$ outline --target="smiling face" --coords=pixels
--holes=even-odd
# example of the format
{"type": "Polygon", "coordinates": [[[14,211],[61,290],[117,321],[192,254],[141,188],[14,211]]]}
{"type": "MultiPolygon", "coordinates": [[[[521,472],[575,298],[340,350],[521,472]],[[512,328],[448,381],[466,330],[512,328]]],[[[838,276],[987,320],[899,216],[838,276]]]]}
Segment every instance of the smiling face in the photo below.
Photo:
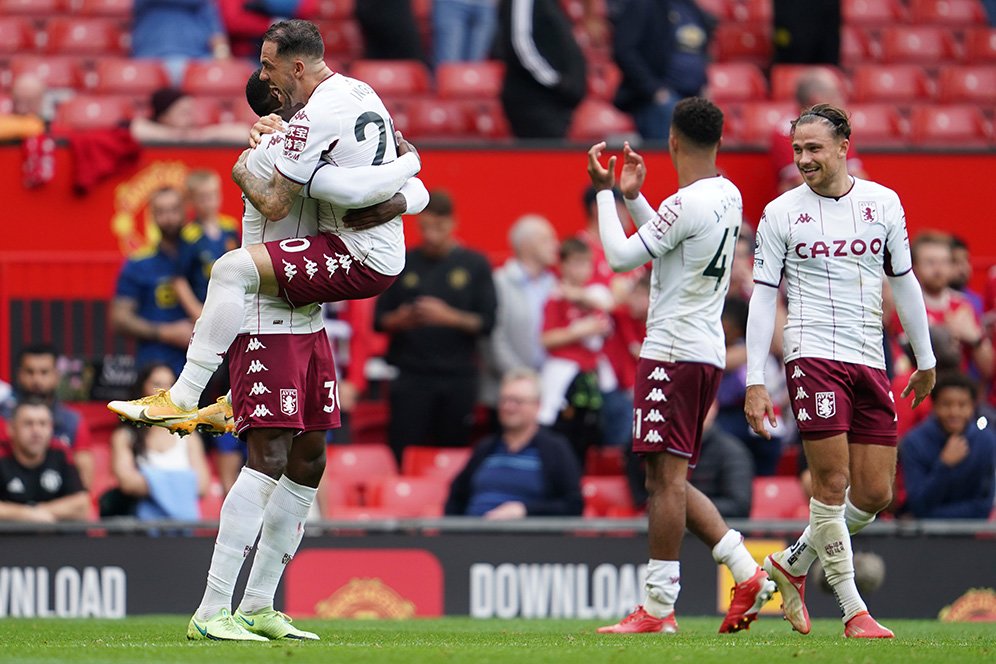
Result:
{"type": "Polygon", "coordinates": [[[829,121],[819,120],[797,125],[793,133],[792,142],[795,163],[805,182],[814,192],[825,196],[840,195],[839,188],[847,182],[846,158],[849,140],[835,137],[829,121]]]}
{"type": "Polygon", "coordinates": [[[305,103],[308,99],[299,99],[297,94],[301,88],[300,79],[305,69],[303,61],[298,58],[277,55],[277,45],[271,41],[264,41],[261,52],[260,60],[261,64],[260,80],[267,82],[280,93],[285,103],[288,99],[292,103],[305,103]]]}
{"type": "Polygon", "coordinates": [[[956,435],[964,432],[974,412],[974,403],[970,391],[959,387],[952,386],[939,391],[934,400],[934,411],[941,426],[948,435],[956,435]]]}

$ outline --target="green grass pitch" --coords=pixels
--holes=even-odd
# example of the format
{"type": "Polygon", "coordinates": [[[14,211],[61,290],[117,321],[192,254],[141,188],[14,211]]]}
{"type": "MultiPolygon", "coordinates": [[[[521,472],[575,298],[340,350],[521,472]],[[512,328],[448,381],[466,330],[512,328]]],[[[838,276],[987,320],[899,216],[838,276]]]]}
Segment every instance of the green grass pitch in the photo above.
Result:
{"type": "Polygon", "coordinates": [[[301,626],[320,634],[322,642],[223,643],[186,641],[186,616],[161,616],[110,620],[0,620],[0,662],[34,663],[147,662],[178,663],[194,662],[246,664],[284,662],[289,664],[375,662],[394,662],[406,664],[471,662],[478,664],[490,662],[590,664],[594,662],[633,663],[669,662],[742,664],[797,661],[806,663],[863,664],[926,662],[996,662],[996,626],[989,624],[944,624],[932,621],[884,620],[898,635],[891,641],[852,641],[843,639],[841,623],[835,620],[815,620],[813,632],[805,637],[792,632],[786,622],[766,616],[749,631],[733,635],[716,635],[721,618],[679,618],[681,633],[672,635],[605,636],[593,633],[597,622],[570,620],[479,620],[454,618],[401,621],[300,621],[301,626]]]}

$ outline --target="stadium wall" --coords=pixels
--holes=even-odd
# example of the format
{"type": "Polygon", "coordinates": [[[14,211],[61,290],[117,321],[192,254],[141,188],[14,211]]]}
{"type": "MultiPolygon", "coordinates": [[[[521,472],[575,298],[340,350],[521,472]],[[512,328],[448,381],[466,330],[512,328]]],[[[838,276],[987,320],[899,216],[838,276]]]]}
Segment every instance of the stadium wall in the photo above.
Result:
{"type": "MultiPolygon", "coordinates": [[[[359,523],[335,536],[306,537],[298,554],[289,564],[276,603],[295,616],[408,618],[453,615],[481,618],[595,618],[608,621],[626,614],[642,597],[646,539],[643,533],[479,532],[363,533],[359,523]]],[[[201,594],[214,540],[209,536],[174,537],[7,534],[0,559],[0,617],[115,617],[154,613],[189,614],[201,594]]],[[[882,587],[865,595],[880,618],[932,618],[973,587],[996,586],[992,563],[996,542],[991,537],[862,536],[855,549],[879,554],[886,563],[882,587]]],[[[690,538],[683,550],[681,615],[722,615],[727,607],[730,578],[721,578],[706,546],[690,538]]],[[[840,614],[831,595],[811,585],[806,599],[813,617],[835,617],[840,614]]],[[[746,541],[757,558],[786,545],[786,538],[769,536],[746,541]]],[[[763,609],[767,614],[778,616],[778,598],[763,609]]]]}

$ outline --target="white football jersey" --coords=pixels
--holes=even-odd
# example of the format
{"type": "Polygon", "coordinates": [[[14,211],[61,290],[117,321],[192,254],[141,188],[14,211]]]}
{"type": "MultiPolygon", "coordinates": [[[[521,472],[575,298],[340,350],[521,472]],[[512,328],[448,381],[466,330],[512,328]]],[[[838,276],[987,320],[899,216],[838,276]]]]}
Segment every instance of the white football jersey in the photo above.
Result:
{"type": "Polygon", "coordinates": [[[638,233],[653,258],[651,288],[646,337],[640,355],[648,359],[671,362],[702,362],[725,369],[726,347],[721,317],[729,285],[734,251],[742,220],[743,204],[741,194],[735,185],[724,177],[717,176],[700,180],[680,189],[661,204],[656,217],[641,226],[638,233]]]}
{"type": "Polygon", "coordinates": [[[760,222],[756,238],[754,281],[778,288],[784,274],[788,304],[788,319],[784,334],[785,362],[802,357],[821,358],[860,364],[880,369],[885,369],[882,329],[882,275],[898,276],[908,272],[912,267],[904,210],[896,193],[874,182],[854,178],[853,187],[841,198],[823,197],[803,184],[781,195],[767,206],[760,222]]]}
{"type": "MultiPolygon", "coordinates": [[[[308,102],[287,124],[286,137],[275,160],[275,169],[289,179],[305,186],[304,193],[308,194],[308,185],[316,169],[324,162],[341,167],[380,165],[395,160],[397,156],[393,122],[382,101],[370,86],[358,80],[334,73],[316,87],[308,102]]],[[[355,259],[381,273],[390,276],[399,274],[404,267],[405,255],[403,224],[400,218],[365,231],[356,231],[345,227],[341,221],[347,209],[325,203],[329,209],[319,215],[319,231],[336,233],[349,248],[355,259]]]]}

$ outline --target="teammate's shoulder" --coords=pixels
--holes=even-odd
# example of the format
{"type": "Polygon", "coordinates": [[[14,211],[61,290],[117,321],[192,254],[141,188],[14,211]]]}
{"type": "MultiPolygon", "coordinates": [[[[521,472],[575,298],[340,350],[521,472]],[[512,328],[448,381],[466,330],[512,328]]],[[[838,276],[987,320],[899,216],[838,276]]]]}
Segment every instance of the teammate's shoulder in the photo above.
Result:
{"type": "Polygon", "coordinates": [[[182,228],[180,233],[181,239],[184,243],[191,244],[195,243],[201,239],[204,235],[202,227],[196,223],[189,223],[182,228]]]}

